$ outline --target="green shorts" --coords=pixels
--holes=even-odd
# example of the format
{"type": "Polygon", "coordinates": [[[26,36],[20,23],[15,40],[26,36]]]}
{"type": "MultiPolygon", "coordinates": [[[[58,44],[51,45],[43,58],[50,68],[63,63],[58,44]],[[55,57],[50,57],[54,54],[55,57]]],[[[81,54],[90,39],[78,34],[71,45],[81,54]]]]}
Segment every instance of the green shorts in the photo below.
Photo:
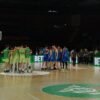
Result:
{"type": "Polygon", "coordinates": [[[31,62],[31,58],[29,57],[26,58],[26,63],[30,63],[31,62]]]}
{"type": "Polygon", "coordinates": [[[11,62],[15,63],[19,63],[19,57],[17,56],[15,56],[11,62]]]}
{"type": "Polygon", "coordinates": [[[19,62],[21,63],[25,63],[26,62],[25,55],[21,55],[20,58],[19,62]]]}

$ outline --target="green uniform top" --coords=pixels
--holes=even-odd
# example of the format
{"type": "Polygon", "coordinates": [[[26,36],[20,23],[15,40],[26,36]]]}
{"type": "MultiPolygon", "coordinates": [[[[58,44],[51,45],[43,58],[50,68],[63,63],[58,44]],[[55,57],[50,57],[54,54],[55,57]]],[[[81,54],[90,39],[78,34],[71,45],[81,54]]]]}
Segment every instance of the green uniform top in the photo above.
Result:
{"type": "Polygon", "coordinates": [[[17,49],[16,48],[13,52],[13,56],[16,57],[20,56],[19,55],[19,50],[17,49]]]}
{"type": "Polygon", "coordinates": [[[4,59],[7,59],[9,56],[9,48],[7,48],[3,50],[3,55],[4,59]]]}
{"type": "Polygon", "coordinates": [[[30,54],[31,51],[29,47],[26,47],[25,52],[25,57],[28,58],[31,56],[31,52],[30,54]]]}
{"type": "Polygon", "coordinates": [[[25,55],[25,48],[20,48],[19,51],[20,56],[21,55],[25,55]]]}
{"type": "Polygon", "coordinates": [[[13,50],[10,50],[9,53],[10,57],[14,56],[13,55],[13,50]]]}

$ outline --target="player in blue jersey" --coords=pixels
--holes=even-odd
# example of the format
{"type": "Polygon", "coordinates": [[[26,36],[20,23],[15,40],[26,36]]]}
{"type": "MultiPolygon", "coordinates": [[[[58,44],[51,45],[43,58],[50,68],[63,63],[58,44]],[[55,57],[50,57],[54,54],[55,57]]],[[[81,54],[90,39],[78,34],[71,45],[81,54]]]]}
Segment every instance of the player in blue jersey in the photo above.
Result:
{"type": "Polygon", "coordinates": [[[44,59],[43,58],[44,61],[42,66],[42,70],[46,70],[48,66],[48,56],[49,52],[48,47],[46,47],[43,49],[43,53],[44,59]]]}
{"type": "Polygon", "coordinates": [[[59,65],[57,64],[59,64],[58,61],[58,49],[55,45],[54,47],[55,55],[55,67],[57,70],[59,65]]]}
{"type": "Polygon", "coordinates": [[[70,54],[67,48],[65,47],[64,46],[62,53],[62,57],[63,69],[65,66],[67,70],[67,63],[69,60],[69,56],[70,54]]]}
{"type": "Polygon", "coordinates": [[[57,60],[58,64],[58,67],[61,68],[62,64],[62,49],[59,45],[58,48],[58,56],[57,60]]]}
{"type": "Polygon", "coordinates": [[[52,69],[52,48],[50,46],[48,56],[48,68],[51,69],[52,69]]]}
{"type": "Polygon", "coordinates": [[[55,49],[55,46],[52,46],[52,50],[51,59],[53,69],[56,69],[56,65],[57,57],[57,53],[55,49]]]}

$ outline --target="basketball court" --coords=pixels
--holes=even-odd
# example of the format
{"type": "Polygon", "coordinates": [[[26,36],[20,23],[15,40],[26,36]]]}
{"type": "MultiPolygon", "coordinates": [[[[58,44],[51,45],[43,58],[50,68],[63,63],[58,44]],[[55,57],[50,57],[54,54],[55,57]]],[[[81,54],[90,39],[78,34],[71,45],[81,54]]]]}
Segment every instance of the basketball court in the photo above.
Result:
{"type": "Polygon", "coordinates": [[[68,65],[69,69],[67,70],[61,70],[43,71],[33,71],[33,74],[29,75],[28,73],[28,75],[24,73],[26,75],[17,75],[11,74],[13,75],[6,74],[2,72],[2,64],[0,71],[1,71],[0,76],[0,100],[100,100],[100,69],[91,65],[83,65],[79,64],[81,65],[76,65],[76,67],[71,66],[73,65],[68,65]]]}

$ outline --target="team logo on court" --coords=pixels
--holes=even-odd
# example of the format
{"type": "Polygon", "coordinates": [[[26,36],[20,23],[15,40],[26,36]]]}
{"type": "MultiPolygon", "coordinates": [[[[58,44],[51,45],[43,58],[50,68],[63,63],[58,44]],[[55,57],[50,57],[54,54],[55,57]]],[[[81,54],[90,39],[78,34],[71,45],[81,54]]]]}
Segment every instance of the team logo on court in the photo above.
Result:
{"type": "Polygon", "coordinates": [[[43,91],[49,94],[61,96],[70,97],[81,97],[84,98],[82,97],[87,98],[100,98],[100,85],[99,84],[95,85],[89,84],[62,84],[60,85],[56,85],[50,86],[43,88],[43,91]]]}

